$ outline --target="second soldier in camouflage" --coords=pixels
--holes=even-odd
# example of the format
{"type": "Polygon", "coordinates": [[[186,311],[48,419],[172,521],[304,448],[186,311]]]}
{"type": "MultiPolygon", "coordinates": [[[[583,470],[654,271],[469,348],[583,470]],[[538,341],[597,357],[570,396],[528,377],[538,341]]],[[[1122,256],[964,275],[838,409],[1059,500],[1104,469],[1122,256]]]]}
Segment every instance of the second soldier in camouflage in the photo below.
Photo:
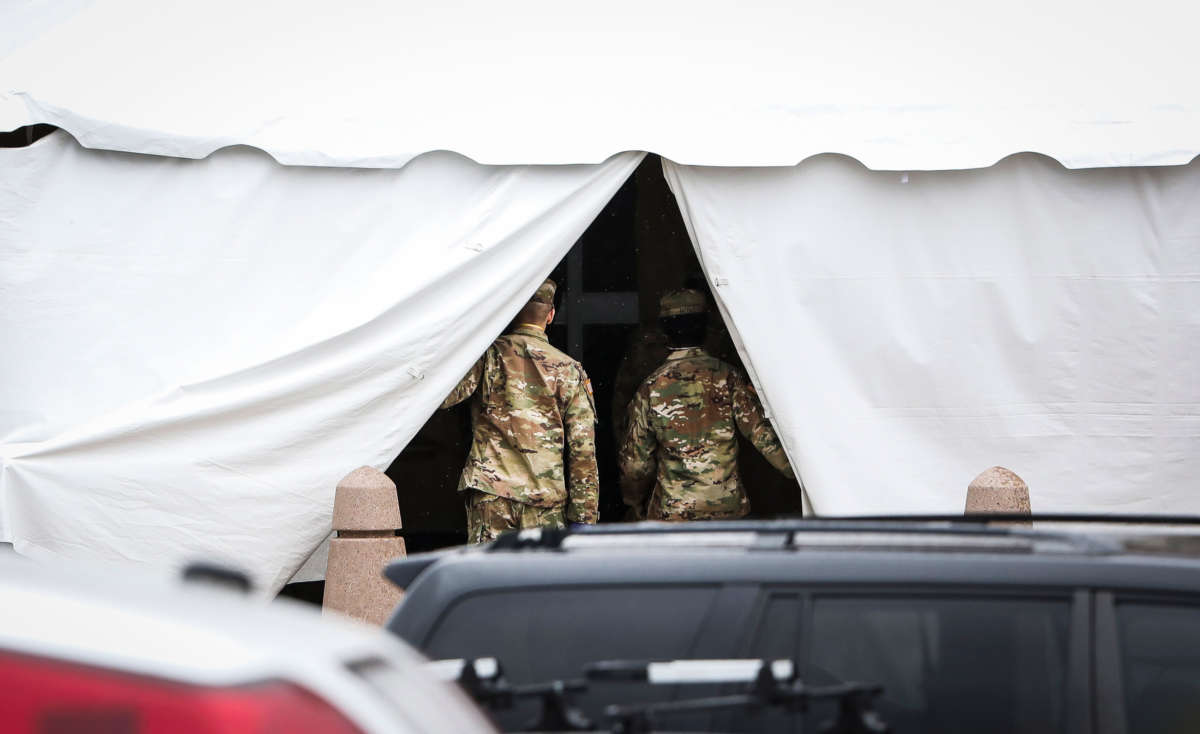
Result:
{"type": "Polygon", "coordinates": [[[709,355],[701,346],[706,325],[707,305],[702,293],[688,289],[666,293],[660,301],[660,322],[672,349],[664,363],[643,381],[628,408],[628,426],[619,454],[623,500],[639,515],[658,520],[688,520],[744,517],[750,511],[749,501],[737,469],[737,431],[741,431],[773,466],[790,478],[794,476],[781,445],[748,378],[737,369],[709,355]]]}

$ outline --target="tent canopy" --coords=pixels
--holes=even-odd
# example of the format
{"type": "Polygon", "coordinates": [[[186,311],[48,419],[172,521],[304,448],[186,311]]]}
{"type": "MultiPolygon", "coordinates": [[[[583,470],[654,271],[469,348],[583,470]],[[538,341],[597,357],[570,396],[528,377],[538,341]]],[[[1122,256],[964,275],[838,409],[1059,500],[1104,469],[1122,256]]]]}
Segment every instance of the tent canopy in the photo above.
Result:
{"type": "Polygon", "coordinates": [[[947,5],[939,0],[792,3],[758,0],[735,4],[629,0],[584,5],[538,0],[396,3],[355,0],[332,7],[312,0],[282,0],[143,3],[130,0],[61,3],[15,0],[0,13],[0,54],[0,128],[47,122],[67,130],[86,147],[193,158],[236,143],[259,147],[284,164],[396,168],[425,152],[448,149],[485,164],[596,164],[623,150],[650,150],[683,165],[782,167],[825,152],[845,153],[877,171],[983,168],[1015,152],[1030,151],[1052,156],[1068,168],[1188,163],[1200,150],[1200,45],[1195,44],[1196,4],[1159,0],[1133,4],[1104,0],[947,5]]]}

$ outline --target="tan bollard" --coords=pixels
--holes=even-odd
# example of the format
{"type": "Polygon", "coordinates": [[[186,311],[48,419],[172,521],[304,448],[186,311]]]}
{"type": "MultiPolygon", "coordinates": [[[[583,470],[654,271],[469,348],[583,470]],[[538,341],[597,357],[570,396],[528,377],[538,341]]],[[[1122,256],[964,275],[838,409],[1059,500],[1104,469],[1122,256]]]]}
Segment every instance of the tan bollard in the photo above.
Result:
{"type": "Polygon", "coordinates": [[[373,468],[364,466],[353,471],[340,481],[336,489],[332,524],[335,534],[330,546],[323,601],[323,609],[336,611],[375,625],[383,625],[402,596],[402,591],[382,576],[388,561],[406,555],[404,540],[394,534],[401,526],[401,518],[394,483],[383,473],[373,468]]]}
{"type": "Polygon", "coordinates": [[[1015,473],[1003,467],[995,466],[981,473],[969,484],[965,504],[965,514],[983,513],[988,514],[1006,513],[1031,515],[1030,495],[1028,485],[1015,473]]]}

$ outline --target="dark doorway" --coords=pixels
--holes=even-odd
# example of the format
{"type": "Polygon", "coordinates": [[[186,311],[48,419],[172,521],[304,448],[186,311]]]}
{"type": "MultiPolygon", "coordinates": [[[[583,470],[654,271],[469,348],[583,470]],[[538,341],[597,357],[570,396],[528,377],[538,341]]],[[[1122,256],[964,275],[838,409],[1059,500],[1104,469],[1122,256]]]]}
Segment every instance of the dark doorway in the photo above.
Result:
{"type": "Polygon", "coordinates": [[[46,124],[37,124],[17,128],[11,131],[0,132],[0,148],[17,148],[29,146],[57,129],[55,126],[46,124]]]}
{"type": "MultiPolygon", "coordinates": [[[[581,361],[593,383],[598,414],[597,451],[601,484],[601,522],[621,521],[625,512],[617,483],[617,432],[622,429],[624,410],[638,383],[660,364],[666,350],[657,334],[658,297],[665,291],[685,286],[706,289],[705,281],[677,204],[663,177],[660,157],[650,154],[645,159],[551,274],[559,285],[559,313],[548,334],[552,343],[581,361]]],[[[465,542],[465,513],[455,488],[470,441],[469,412],[465,403],[448,411],[437,411],[386,471],[396,483],[410,553],[465,542]]],[[[779,474],[745,441],[740,450],[740,467],[756,516],[800,513],[799,486],[779,474]]],[[[706,347],[716,356],[740,367],[741,361],[720,318],[715,317],[706,347]]]]}

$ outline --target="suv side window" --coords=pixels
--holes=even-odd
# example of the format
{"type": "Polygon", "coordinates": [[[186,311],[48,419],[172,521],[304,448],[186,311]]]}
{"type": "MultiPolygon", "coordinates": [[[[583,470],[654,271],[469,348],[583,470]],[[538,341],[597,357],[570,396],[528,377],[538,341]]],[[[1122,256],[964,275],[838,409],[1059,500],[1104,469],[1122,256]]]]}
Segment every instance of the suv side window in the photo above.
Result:
{"type": "MultiPolygon", "coordinates": [[[[804,600],[800,593],[783,591],[768,591],[764,595],[751,628],[753,632],[741,657],[765,659],[799,659],[799,632],[804,600]]],[[[799,724],[798,716],[782,708],[772,708],[749,717],[744,713],[729,714],[717,719],[718,724],[717,731],[749,731],[779,733],[796,731],[799,724]]]]}
{"type": "MultiPolygon", "coordinates": [[[[873,682],[885,686],[877,710],[894,731],[951,732],[1057,732],[1065,730],[1070,600],[991,597],[915,597],[815,597],[805,681],[816,686],[841,681],[873,682]]],[[[818,704],[808,714],[806,730],[834,714],[829,704],[818,704]]]]}
{"type": "Polygon", "coordinates": [[[1122,602],[1118,600],[1116,615],[1128,732],[1193,732],[1200,726],[1200,606],[1186,606],[1161,603],[1122,602]]]}
{"type": "Polygon", "coordinates": [[[798,593],[768,593],[763,601],[758,617],[752,625],[753,634],[744,657],[766,659],[796,659],[798,652],[798,641],[799,621],[801,617],[802,601],[798,593]]]}
{"type": "MultiPolygon", "coordinates": [[[[663,660],[710,657],[720,641],[701,634],[701,628],[717,596],[717,586],[605,586],[589,588],[510,588],[467,596],[451,606],[421,647],[430,659],[494,656],[501,661],[506,678],[515,684],[581,677],[586,664],[600,659],[663,660]]],[[[614,683],[596,685],[578,699],[588,716],[599,716],[602,700],[630,703],[673,697],[673,688],[614,683]]],[[[525,725],[536,710],[532,706],[518,707],[498,718],[504,727],[525,725]]]]}

